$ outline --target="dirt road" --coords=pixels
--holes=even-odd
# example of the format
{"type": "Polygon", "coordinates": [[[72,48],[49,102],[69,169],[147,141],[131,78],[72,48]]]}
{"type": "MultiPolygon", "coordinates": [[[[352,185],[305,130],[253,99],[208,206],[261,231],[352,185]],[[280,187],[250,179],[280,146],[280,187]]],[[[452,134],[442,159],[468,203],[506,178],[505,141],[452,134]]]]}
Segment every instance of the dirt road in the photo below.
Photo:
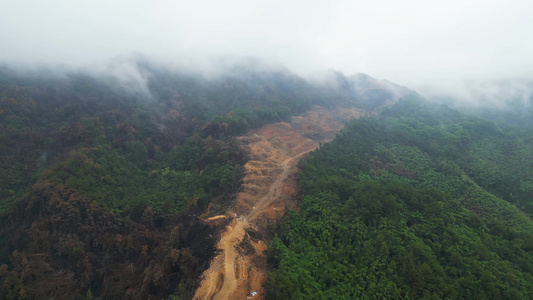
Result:
{"type": "MultiPolygon", "coordinates": [[[[209,269],[204,272],[202,281],[193,299],[247,299],[263,299],[263,284],[267,273],[265,250],[267,241],[261,239],[251,240],[245,229],[261,233],[269,222],[275,221],[284,211],[286,203],[290,203],[297,196],[296,167],[298,160],[318,146],[320,142],[330,141],[351,117],[357,118],[363,114],[361,110],[350,109],[330,111],[315,106],[311,111],[291,119],[290,123],[269,124],[240,138],[242,145],[249,154],[250,159],[245,166],[245,174],[241,190],[237,196],[236,205],[225,216],[234,219],[227,227],[217,246],[220,252],[213,260],[209,269]],[[252,253],[243,250],[242,244],[247,241],[253,248],[252,253]],[[257,290],[257,294],[253,295],[249,292],[257,290]]],[[[218,215],[212,219],[223,217],[218,215]]]]}

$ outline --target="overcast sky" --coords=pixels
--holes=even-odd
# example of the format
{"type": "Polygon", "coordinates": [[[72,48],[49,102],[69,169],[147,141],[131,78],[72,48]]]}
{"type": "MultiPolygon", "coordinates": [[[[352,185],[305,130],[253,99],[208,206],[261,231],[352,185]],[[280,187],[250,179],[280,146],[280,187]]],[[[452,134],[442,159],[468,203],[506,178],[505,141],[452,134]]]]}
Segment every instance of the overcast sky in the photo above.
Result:
{"type": "Polygon", "coordinates": [[[431,87],[437,90],[452,89],[468,79],[478,81],[515,78],[533,78],[533,1],[491,0],[450,0],[446,1],[414,0],[316,1],[307,0],[283,1],[227,0],[223,1],[109,0],[12,0],[0,0],[0,61],[34,63],[64,63],[68,65],[83,66],[134,53],[142,53],[152,57],[177,61],[204,61],[213,56],[253,56],[280,63],[303,75],[319,70],[336,69],[348,74],[361,72],[419,90],[431,87]]]}

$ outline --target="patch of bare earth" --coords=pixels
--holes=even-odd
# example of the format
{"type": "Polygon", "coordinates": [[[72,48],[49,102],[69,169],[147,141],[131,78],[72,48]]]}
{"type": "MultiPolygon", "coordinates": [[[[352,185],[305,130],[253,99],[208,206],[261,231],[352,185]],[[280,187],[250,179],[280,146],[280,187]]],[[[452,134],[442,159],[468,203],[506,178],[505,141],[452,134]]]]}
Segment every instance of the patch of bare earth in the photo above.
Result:
{"type": "Polygon", "coordinates": [[[267,268],[265,251],[267,242],[262,234],[269,223],[275,221],[284,213],[285,205],[292,205],[297,195],[296,166],[299,159],[318,147],[319,143],[331,140],[350,118],[358,118],[366,112],[356,109],[346,109],[328,110],[317,106],[300,116],[292,117],[290,123],[278,123],[266,125],[239,138],[242,146],[249,156],[249,160],[245,165],[243,182],[234,207],[227,212],[225,216],[218,216],[208,219],[208,222],[223,218],[232,218],[217,246],[220,252],[212,261],[209,269],[204,272],[200,286],[196,291],[194,299],[263,299],[263,284],[266,279],[267,268]],[[257,290],[257,294],[253,295],[249,292],[257,290]],[[247,231],[256,233],[250,235],[247,231]]]}

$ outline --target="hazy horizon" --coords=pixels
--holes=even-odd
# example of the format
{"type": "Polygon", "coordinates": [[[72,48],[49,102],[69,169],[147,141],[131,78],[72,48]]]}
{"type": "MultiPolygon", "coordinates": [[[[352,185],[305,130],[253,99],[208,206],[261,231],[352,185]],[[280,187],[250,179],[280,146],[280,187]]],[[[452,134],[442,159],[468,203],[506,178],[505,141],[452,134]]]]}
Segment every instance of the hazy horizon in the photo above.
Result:
{"type": "Polygon", "coordinates": [[[255,57],[264,62],[286,67],[299,75],[306,76],[330,69],[338,70],[346,74],[363,73],[416,90],[424,95],[450,95],[468,97],[469,92],[482,90],[489,82],[512,81],[533,81],[533,41],[529,37],[529,29],[533,27],[533,3],[522,1],[451,1],[440,3],[430,3],[422,1],[371,1],[354,3],[350,1],[252,1],[197,1],[193,3],[182,1],[90,1],[76,2],[57,0],[45,1],[22,1],[0,3],[4,15],[0,20],[0,62],[15,64],[34,65],[41,64],[83,67],[97,66],[140,53],[159,60],[195,67],[209,67],[209,61],[219,57],[255,57]]]}

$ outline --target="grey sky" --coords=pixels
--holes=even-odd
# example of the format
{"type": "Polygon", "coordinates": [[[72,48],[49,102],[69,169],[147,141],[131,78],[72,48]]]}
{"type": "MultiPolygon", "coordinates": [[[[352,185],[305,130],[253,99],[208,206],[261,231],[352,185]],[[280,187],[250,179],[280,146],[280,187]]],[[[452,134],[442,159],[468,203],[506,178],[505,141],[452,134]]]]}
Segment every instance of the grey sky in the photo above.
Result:
{"type": "Polygon", "coordinates": [[[533,78],[533,1],[475,0],[423,1],[413,0],[391,1],[377,0],[355,1],[275,1],[231,0],[222,1],[108,0],[75,1],[69,0],[0,0],[0,61],[34,63],[39,62],[75,65],[88,65],[137,52],[162,59],[200,63],[213,56],[254,56],[281,63],[302,74],[332,68],[348,73],[362,72],[419,90],[433,89],[442,90],[456,87],[466,80],[478,81],[515,78],[533,78]]]}

